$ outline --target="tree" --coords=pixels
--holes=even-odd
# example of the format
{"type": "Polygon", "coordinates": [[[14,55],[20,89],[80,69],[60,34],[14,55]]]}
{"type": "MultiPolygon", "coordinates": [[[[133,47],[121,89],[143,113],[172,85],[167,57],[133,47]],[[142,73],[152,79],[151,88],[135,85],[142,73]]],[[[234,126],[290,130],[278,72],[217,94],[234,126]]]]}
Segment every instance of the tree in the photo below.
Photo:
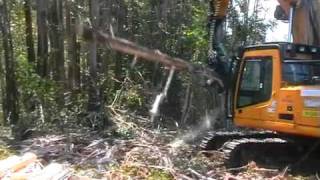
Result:
{"type": "MultiPolygon", "coordinates": [[[[127,27],[127,8],[125,2],[126,1],[120,0],[113,2],[113,7],[112,16],[117,20],[111,25],[113,25],[114,33],[120,36],[121,36],[125,35],[125,31],[126,32],[124,27],[127,27]]],[[[122,54],[118,53],[117,52],[115,58],[117,59],[115,62],[115,69],[114,74],[115,72],[115,79],[119,82],[115,82],[115,87],[114,85],[115,90],[119,90],[121,88],[120,85],[124,78],[123,67],[124,62],[123,61],[124,58],[122,54]]]]}
{"type": "Polygon", "coordinates": [[[28,61],[31,63],[35,63],[35,54],[34,47],[33,32],[32,23],[33,25],[32,18],[32,13],[31,4],[31,0],[25,0],[24,3],[25,21],[26,43],[27,50],[28,56],[28,61]]]}
{"type": "Polygon", "coordinates": [[[16,80],[15,71],[15,60],[14,56],[11,32],[10,25],[9,12],[8,7],[7,0],[4,0],[0,1],[0,26],[2,35],[3,47],[5,63],[5,88],[6,86],[5,100],[3,106],[5,106],[4,119],[8,120],[9,124],[15,125],[18,123],[19,117],[19,113],[18,96],[16,80]]]}
{"type": "MultiPolygon", "coordinates": [[[[97,82],[98,80],[98,76],[97,71],[98,73],[97,60],[97,41],[95,35],[93,35],[92,42],[89,43],[88,63],[89,65],[89,88],[88,111],[91,112],[99,112],[101,109],[101,104],[99,100],[100,93],[97,82]]],[[[99,27],[99,0],[90,0],[90,5],[89,3],[90,11],[90,17],[91,23],[93,28],[96,29],[99,27]]]]}
{"type": "Polygon", "coordinates": [[[1,120],[1,124],[3,125],[7,124],[6,121],[5,115],[6,109],[5,102],[6,104],[5,100],[6,94],[5,79],[4,62],[3,62],[4,60],[2,54],[3,50],[1,45],[0,48],[1,46],[0,53],[1,51],[0,56],[0,85],[1,95],[0,93],[1,101],[1,111],[2,109],[1,115],[3,119],[1,120]]]}
{"type": "Polygon", "coordinates": [[[248,0],[237,0],[232,2],[234,3],[230,6],[229,14],[227,17],[227,26],[226,33],[227,31],[226,41],[227,47],[229,52],[237,52],[238,48],[259,43],[263,43],[265,40],[267,29],[272,28],[275,24],[272,22],[265,22],[263,18],[264,16],[264,10],[262,4],[260,0],[256,0],[252,1],[248,0]],[[254,4],[253,11],[249,10],[249,6],[250,2],[254,4]]]}
{"type": "Polygon", "coordinates": [[[52,72],[54,80],[62,85],[63,85],[65,79],[64,60],[64,26],[63,21],[64,17],[63,12],[63,0],[50,0],[49,7],[49,14],[48,19],[49,25],[49,29],[50,51],[50,63],[51,67],[50,71],[52,72]]]}
{"type": "Polygon", "coordinates": [[[79,89],[80,87],[80,45],[78,41],[77,42],[76,27],[77,9],[75,8],[76,4],[74,2],[70,1],[66,1],[65,4],[66,19],[65,17],[66,23],[67,44],[68,62],[68,80],[69,88],[72,89],[79,89]]]}
{"type": "Polygon", "coordinates": [[[48,30],[47,19],[48,15],[47,8],[48,0],[38,0],[36,1],[37,9],[37,26],[38,38],[38,42],[37,67],[37,71],[39,75],[43,77],[47,77],[49,73],[48,72],[48,56],[49,58],[48,49],[48,30]]]}
{"type": "MultiPolygon", "coordinates": [[[[89,20],[88,25],[99,31],[103,31],[109,33],[113,30],[114,35],[125,38],[152,49],[157,49],[170,55],[188,59],[193,63],[205,64],[207,60],[206,54],[208,46],[207,19],[207,2],[187,0],[182,1],[176,0],[116,0],[112,1],[92,0],[88,1],[82,0],[73,1],[53,0],[15,0],[11,1],[5,0],[9,7],[15,8],[11,12],[11,25],[12,35],[10,35],[9,13],[5,16],[1,16],[1,31],[4,36],[2,49],[6,56],[3,60],[4,74],[6,78],[4,83],[5,103],[4,108],[9,108],[7,112],[18,109],[11,105],[7,106],[7,102],[21,102],[21,108],[20,115],[28,118],[35,124],[44,124],[62,119],[68,119],[67,114],[80,119],[90,114],[99,114],[105,110],[106,102],[111,102],[119,94],[123,95],[118,107],[126,108],[133,98],[135,109],[143,110],[142,114],[146,114],[148,107],[144,106],[152,101],[156,93],[160,92],[164,84],[168,71],[160,65],[149,63],[140,63],[134,68],[129,68],[129,62],[133,57],[115,52],[103,46],[97,44],[95,37],[85,45],[85,41],[76,35],[77,25],[89,20]],[[19,97],[14,95],[17,87],[21,88],[19,97]],[[16,81],[13,73],[17,73],[17,84],[11,83],[16,81]],[[67,95],[71,90],[72,94],[70,101],[67,95]],[[14,65],[14,59],[18,59],[16,69],[14,65]],[[36,73],[30,64],[35,64],[36,73]],[[16,43],[12,45],[12,37],[16,43]],[[36,18],[32,17],[36,12],[36,18]]],[[[232,51],[239,46],[263,41],[266,28],[271,27],[258,17],[262,10],[258,0],[250,2],[256,2],[254,13],[247,14],[249,0],[238,0],[234,2],[242,5],[242,11],[237,11],[232,7],[228,23],[228,35],[226,41],[232,51]]],[[[166,118],[179,119],[183,97],[193,97],[198,100],[201,95],[203,99],[197,103],[207,102],[208,96],[203,96],[198,86],[191,91],[189,87],[188,95],[184,96],[186,87],[191,78],[183,75],[175,75],[164,106],[160,109],[166,118]]],[[[195,102],[191,108],[195,106],[199,109],[208,105],[198,106],[195,102]]],[[[198,116],[193,116],[195,120],[204,111],[198,111],[198,116]]],[[[99,121],[103,119],[95,119],[99,121]]]]}

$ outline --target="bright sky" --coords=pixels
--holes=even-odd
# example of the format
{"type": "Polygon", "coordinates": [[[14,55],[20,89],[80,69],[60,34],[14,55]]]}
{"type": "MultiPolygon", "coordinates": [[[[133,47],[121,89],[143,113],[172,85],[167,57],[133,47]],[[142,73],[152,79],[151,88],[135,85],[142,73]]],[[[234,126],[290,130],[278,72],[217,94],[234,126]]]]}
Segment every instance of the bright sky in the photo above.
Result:
{"type": "MultiPolygon", "coordinates": [[[[288,24],[278,20],[276,20],[277,25],[275,26],[273,30],[268,30],[267,33],[266,42],[285,41],[287,41],[288,33],[288,24]]],[[[263,3],[266,11],[266,18],[265,16],[266,21],[271,20],[275,20],[274,16],[274,12],[278,4],[277,0],[262,0],[259,2],[263,3]]]]}

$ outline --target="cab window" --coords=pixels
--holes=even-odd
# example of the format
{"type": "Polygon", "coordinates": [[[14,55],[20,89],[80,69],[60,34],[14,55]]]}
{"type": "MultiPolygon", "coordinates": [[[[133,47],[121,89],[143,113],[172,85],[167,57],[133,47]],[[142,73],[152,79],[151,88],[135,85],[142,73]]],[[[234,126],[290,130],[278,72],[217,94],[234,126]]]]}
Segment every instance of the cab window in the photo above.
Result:
{"type": "Polygon", "coordinates": [[[305,60],[286,60],[286,61],[282,63],[282,81],[289,85],[320,85],[320,61],[316,60],[309,61],[305,60]]]}
{"type": "Polygon", "coordinates": [[[270,56],[266,58],[262,58],[246,59],[243,66],[239,89],[238,94],[237,103],[237,107],[239,108],[264,102],[270,99],[271,95],[272,87],[272,61],[270,56]]]}

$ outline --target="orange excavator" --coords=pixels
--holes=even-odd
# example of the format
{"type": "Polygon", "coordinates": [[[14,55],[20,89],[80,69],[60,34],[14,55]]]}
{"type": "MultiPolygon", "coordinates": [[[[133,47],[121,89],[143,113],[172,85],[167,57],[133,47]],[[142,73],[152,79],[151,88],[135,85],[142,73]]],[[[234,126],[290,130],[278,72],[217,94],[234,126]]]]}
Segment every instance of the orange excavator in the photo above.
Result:
{"type": "MultiPolygon", "coordinates": [[[[280,7],[282,8],[284,15],[288,16],[290,29],[288,42],[272,43],[267,43],[245,47],[239,59],[236,63],[227,63],[232,65],[237,64],[231,68],[218,68],[222,75],[228,75],[233,74],[233,78],[228,78],[227,82],[235,82],[226,86],[230,89],[230,94],[232,101],[228,103],[235,124],[242,127],[260,128],[280,132],[313,137],[320,137],[320,47],[307,44],[301,44],[301,37],[293,33],[294,43],[291,43],[291,30],[294,24],[297,2],[280,0],[280,7]]],[[[219,57],[219,50],[222,25],[228,11],[229,0],[213,0],[211,3],[211,14],[209,19],[211,39],[209,51],[209,60],[214,66],[225,67],[229,65],[220,65],[226,62],[223,57],[219,57]]],[[[307,37],[302,40],[310,41],[307,37]]]]}
{"type": "Polygon", "coordinates": [[[229,152],[244,144],[275,143],[283,143],[283,140],[275,139],[279,134],[292,137],[299,137],[299,139],[309,138],[320,139],[320,61],[319,32],[318,16],[320,12],[316,12],[316,8],[320,7],[318,1],[314,0],[309,1],[305,0],[296,1],[292,0],[279,0],[279,5],[275,13],[275,17],[282,20],[288,20],[289,24],[288,42],[283,42],[267,43],[249,46],[244,48],[239,57],[234,60],[226,60],[226,56],[219,53],[220,49],[223,30],[223,23],[225,20],[229,4],[229,0],[212,0],[210,3],[211,12],[209,16],[210,38],[209,53],[209,61],[215,69],[224,79],[226,90],[226,102],[227,116],[231,118],[236,126],[256,129],[255,133],[231,132],[210,132],[208,137],[206,137],[201,146],[207,149],[218,149],[232,139],[233,141],[226,151],[229,152]],[[267,133],[261,133],[268,129],[267,133]],[[270,132],[268,131],[276,132],[276,135],[270,132]],[[304,22],[300,20],[304,18],[304,22]]]}

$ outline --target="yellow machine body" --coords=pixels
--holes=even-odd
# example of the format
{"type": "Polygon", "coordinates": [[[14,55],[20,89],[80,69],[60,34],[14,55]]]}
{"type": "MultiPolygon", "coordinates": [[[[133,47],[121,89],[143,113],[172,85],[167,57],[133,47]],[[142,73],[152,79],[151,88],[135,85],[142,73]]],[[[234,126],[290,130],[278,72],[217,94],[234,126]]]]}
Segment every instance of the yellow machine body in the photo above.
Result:
{"type": "Polygon", "coordinates": [[[245,50],[236,75],[236,80],[233,105],[234,119],[235,124],[242,127],[259,128],[284,133],[313,137],[320,137],[320,85],[319,81],[320,75],[320,59],[314,55],[320,49],[307,46],[296,46],[292,44],[285,44],[282,49],[278,44],[257,46],[245,50]],[[296,52],[301,50],[303,52],[296,52]]]}

